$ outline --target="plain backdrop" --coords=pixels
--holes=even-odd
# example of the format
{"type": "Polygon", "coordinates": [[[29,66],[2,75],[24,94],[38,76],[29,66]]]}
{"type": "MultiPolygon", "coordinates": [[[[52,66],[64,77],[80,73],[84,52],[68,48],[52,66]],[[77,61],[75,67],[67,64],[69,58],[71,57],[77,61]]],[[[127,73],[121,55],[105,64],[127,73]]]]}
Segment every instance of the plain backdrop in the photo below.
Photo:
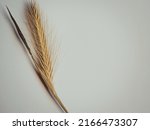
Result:
{"type": "MultiPolygon", "coordinates": [[[[40,6],[44,20],[46,20],[46,24],[54,33],[56,46],[59,48],[59,54],[56,66],[56,70],[54,80],[54,85],[59,96],[70,112],[150,112],[150,0],[36,0],[40,6]]],[[[26,0],[0,0],[0,112],[62,112],[53,101],[45,89],[35,72],[26,53],[17,38],[7,16],[5,5],[9,7],[12,13],[27,39],[30,38],[26,25],[24,14],[24,8],[26,0]]]]}

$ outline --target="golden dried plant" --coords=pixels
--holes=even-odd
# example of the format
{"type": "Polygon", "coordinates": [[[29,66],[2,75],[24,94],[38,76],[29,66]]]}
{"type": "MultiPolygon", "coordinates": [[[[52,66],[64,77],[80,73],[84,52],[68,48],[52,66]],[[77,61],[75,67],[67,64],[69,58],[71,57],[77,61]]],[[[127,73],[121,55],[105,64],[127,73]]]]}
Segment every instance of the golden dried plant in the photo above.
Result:
{"type": "Polygon", "coordinates": [[[50,44],[51,46],[49,49],[48,44],[48,40],[46,36],[45,28],[43,23],[40,11],[38,5],[34,2],[36,1],[31,1],[26,4],[25,13],[25,14],[27,21],[28,27],[32,40],[32,48],[30,47],[29,46],[25,38],[16,21],[9,10],[7,6],[7,9],[8,11],[15,28],[18,35],[22,42],[24,46],[27,50],[30,56],[35,69],[39,77],[51,96],[54,100],[64,112],[68,112],[67,110],[61,101],[56,92],[53,84],[53,80],[54,64],[55,54],[53,54],[53,48],[52,44],[50,44]]]}

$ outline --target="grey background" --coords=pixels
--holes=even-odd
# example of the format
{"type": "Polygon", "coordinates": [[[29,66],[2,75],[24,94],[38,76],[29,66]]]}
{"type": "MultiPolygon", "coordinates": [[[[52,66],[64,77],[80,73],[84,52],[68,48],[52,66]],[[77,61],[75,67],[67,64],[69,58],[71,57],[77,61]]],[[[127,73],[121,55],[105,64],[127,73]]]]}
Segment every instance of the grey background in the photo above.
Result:
{"type": "MultiPolygon", "coordinates": [[[[150,0],[43,0],[37,0],[42,11],[43,16],[47,19],[47,23],[53,30],[56,37],[56,44],[60,49],[56,70],[54,83],[58,94],[70,112],[150,112],[150,0]]],[[[33,69],[26,53],[17,39],[7,18],[4,14],[5,10],[4,8],[7,4],[27,38],[29,36],[25,25],[24,12],[24,6],[25,0],[0,0],[1,9],[0,10],[0,112],[61,112],[54,102],[52,100],[44,88],[33,69]]]]}

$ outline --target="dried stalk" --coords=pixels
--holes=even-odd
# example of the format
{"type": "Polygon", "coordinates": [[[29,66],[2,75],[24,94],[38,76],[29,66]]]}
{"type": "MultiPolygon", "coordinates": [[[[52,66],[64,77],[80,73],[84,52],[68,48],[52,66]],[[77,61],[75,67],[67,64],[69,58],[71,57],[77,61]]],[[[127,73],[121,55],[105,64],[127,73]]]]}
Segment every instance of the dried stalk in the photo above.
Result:
{"type": "Polygon", "coordinates": [[[51,49],[48,48],[47,38],[46,37],[44,25],[43,26],[41,15],[38,7],[36,3],[34,2],[29,2],[26,7],[25,14],[26,12],[26,17],[28,25],[29,31],[31,35],[33,43],[33,49],[35,53],[35,55],[33,55],[33,53],[28,45],[26,40],[17,23],[12,15],[10,11],[7,6],[7,9],[12,20],[19,37],[22,41],[29,54],[30,55],[34,65],[36,71],[42,82],[54,100],[64,112],[68,112],[67,110],[61,101],[56,92],[53,85],[53,72],[54,66],[53,55],[51,49]]]}

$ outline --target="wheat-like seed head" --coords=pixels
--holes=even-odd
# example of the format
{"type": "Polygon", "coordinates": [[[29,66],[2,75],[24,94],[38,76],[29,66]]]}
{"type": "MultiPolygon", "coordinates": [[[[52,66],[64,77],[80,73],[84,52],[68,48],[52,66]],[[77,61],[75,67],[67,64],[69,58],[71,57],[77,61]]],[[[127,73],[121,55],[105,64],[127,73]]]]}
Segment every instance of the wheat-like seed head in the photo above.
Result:
{"type": "Polygon", "coordinates": [[[47,37],[46,39],[45,29],[42,20],[38,5],[34,2],[30,2],[30,4],[27,4],[26,9],[26,16],[29,28],[30,33],[31,33],[33,43],[34,47],[33,45],[36,55],[36,59],[35,57],[36,62],[35,65],[38,72],[46,85],[47,88],[52,96],[58,104],[62,107],[65,112],[67,112],[67,110],[57,95],[53,85],[53,72],[54,64],[52,50],[48,48],[47,37]]]}
{"type": "Polygon", "coordinates": [[[37,63],[38,63],[37,67],[38,67],[37,69],[44,74],[47,79],[47,80],[51,81],[52,79],[53,71],[53,67],[52,54],[50,54],[46,37],[45,32],[44,25],[43,27],[41,16],[40,17],[40,12],[37,5],[36,4],[32,2],[32,4],[28,4],[26,10],[26,16],[30,31],[31,34],[33,39],[32,40],[34,45],[36,56],[37,63]]]}

